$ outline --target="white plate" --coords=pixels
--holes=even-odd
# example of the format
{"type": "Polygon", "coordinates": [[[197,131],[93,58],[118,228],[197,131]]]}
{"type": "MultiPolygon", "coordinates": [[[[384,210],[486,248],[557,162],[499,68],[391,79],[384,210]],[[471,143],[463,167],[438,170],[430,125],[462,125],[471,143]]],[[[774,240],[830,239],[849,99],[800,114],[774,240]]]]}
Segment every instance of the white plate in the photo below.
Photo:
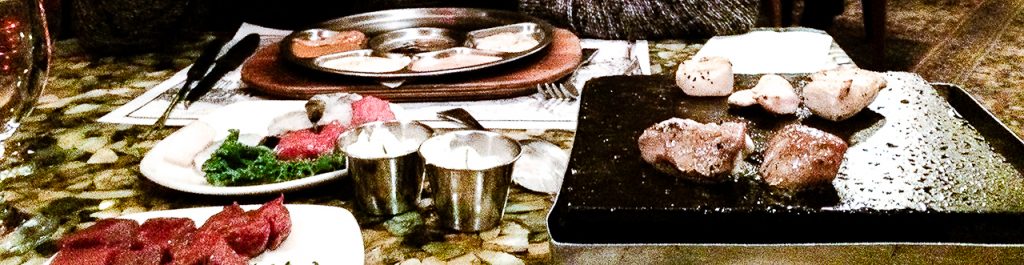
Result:
{"type": "MultiPolygon", "coordinates": [[[[355,219],[351,213],[343,208],[315,205],[289,204],[285,207],[289,210],[292,223],[292,230],[289,236],[276,250],[268,251],[250,260],[249,264],[284,264],[289,261],[295,265],[311,264],[315,261],[322,265],[335,264],[364,264],[363,244],[359,227],[355,219]]],[[[164,217],[181,217],[193,219],[199,227],[207,218],[221,211],[224,207],[204,207],[198,208],[157,211],[125,215],[118,218],[135,220],[141,223],[151,218],[164,217]]],[[[243,209],[247,210],[258,209],[261,205],[244,205],[243,209]]],[[[52,257],[46,264],[50,264],[52,257]]]]}
{"type": "Polygon", "coordinates": [[[275,117],[294,111],[304,111],[305,101],[243,101],[226,106],[201,118],[177,131],[155,145],[143,158],[140,164],[140,170],[143,175],[155,183],[173,189],[185,192],[212,195],[247,195],[279,193],[317,185],[340,177],[347,174],[347,169],[340,170],[284,182],[246,186],[213,186],[206,181],[205,174],[197,169],[194,165],[184,166],[167,161],[167,157],[185,153],[191,154],[188,161],[192,161],[197,151],[202,150],[210,143],[202,141],[190,141],[203,135],[212,135],[212,142],[217,142],[226,138],[229,129],[238,129],[243,134],[266,136],[268,126],[275,117]]]}

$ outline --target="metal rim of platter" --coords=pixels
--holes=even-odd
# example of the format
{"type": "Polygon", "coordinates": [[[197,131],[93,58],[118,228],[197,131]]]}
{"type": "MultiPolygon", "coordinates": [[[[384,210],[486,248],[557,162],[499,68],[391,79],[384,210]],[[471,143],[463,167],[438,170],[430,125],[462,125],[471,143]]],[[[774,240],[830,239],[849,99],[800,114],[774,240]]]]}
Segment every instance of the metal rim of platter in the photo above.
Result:
{"type": "MultiPolygon", "coordinates": [[[[353,15],[331,20],[291,33],[280,42],[280,56],[293,63],[316,71],[351,76],[388,79],[393,78],[426,77],[468,72],[505,64],[533,55],[546,48],[553,42],[554,28],[550,23],[535,17],[515,12],[498,10],[463,8],[412,8],[378,11],[353,15]],[[336,31],[356,30],[362,32],[370,39],[378,35],[402,29],[425,27],[453,29],[466,35],[472,31],[493,28],[519,23],[534,23],[538,31],[544,36],[538,40],[538,44],[529,49],[519,52],[503,53],[500,60],[480,64],[440,70],[418,72],[410,70],[411,63],[401,70],[390,72],[364,72],[348,71],[325,67],[318,64],[318,58],[339,53],[326,54],[310,58],[299,57],[290,48],[296,39],[310,30],[325,29],[336,31]]],[[[455,48],[466,46],[455,46],[455,48]]]]}

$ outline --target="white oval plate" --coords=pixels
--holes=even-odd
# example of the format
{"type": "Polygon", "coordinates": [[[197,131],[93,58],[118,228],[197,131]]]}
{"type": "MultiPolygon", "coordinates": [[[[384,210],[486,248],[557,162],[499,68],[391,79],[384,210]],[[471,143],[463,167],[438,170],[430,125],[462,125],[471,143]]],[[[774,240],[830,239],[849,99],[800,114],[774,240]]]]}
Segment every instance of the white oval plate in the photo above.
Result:
{"type": "MultiPolygon", "coordinates": [[[[197,150],[203,150],[208,145],[223,140],[228,134],[228,129],[238,129],[242,135],[249,134],[264,136],[268,134],[267,129],[274,118],[293,111],[304,111],[305,101],[248,101],[238,102],[221,108],[180,129],[155,145],[143,158],[140,164],[140,170],[143,175],[155,183],[172,189],[191,193],[211,195],[250,195],[279,193],[317,185],[340,177],[347,174],[347,169],[329,172],[294,180],[276,183],[245,186],[213,186],[206,181],[205,174],[192,165],[188,167],[169,162],[167,158],[176,154],[187,153],[197,150]],[[204,134],[213,135],[212,142],[201,141],[191,141],[204,134]]],[[[196,152],[186,160],[191,161],[196,152]]]]}
{"type": "MultiPolygon", "coordinates": [[[[249,264],[284,264],[288,261],[295,265],[310,264],[315,261],[320,264],[364,264],[363,244],[360,229],[353,215],[346,209],[335,207],[316,205],[286,204],[292,221],[292,230],[289,236],[277,249],[268,251],[250,260],[249,264]]],[[[117,218],[135,220],[141,223],[151,218],[166,217],[179,217],[190,218],[199,226],[211,216],[221,211],[224,207],[204,207],[196,208],[156,211],[125,215],[117,218]]],[[[257,209],[261,205],[243,205],[243,209],[248,210],[257,209]]],[[[52,256],[45,264],[51,264],[52,256]]]]}

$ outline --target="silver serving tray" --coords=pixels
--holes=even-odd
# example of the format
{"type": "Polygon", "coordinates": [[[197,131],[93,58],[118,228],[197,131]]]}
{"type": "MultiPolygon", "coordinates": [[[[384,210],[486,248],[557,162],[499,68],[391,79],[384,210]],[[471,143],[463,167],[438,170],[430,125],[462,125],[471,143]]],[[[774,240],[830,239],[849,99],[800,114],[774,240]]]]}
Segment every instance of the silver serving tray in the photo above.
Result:
{"type": "MultiPolygon", "coordinates": [[[[379,78],[401,78],[434,76],[472,71],[505,64],[534,54],[546,48],[553,40],[554,28],[548,23],[537,18],[514,12],[494,10],[458,8],[418,8],[390,10],[366,13],[349,16],[324,22],[304,30],[296,31],[284,38],[280,44],[280,54],[285,60],[316,71],[352,76],[379,78]],[[363,32],[369,41],[370,49],[375,45],[390,49],[401,45],[395,44],[409,38],[411,34],[420,34],[431,43],[452,43],[439,35],[448,32],[450,38],[459,45],[451,48],[458,49],[474,47],[477,39],[498,33],[511,32],[525,34],[537,40],[538,44],[531,48],[520,52],[498,52],[501,58],[497,61],[469,66],[431,71],[412,71],[410,67],[397,71],[380,73],[349,71],[323,67],[321,58],[332,54],[309,58],[304,58],[295,55],[291,49],[293,43],[296,39],[319,35],[327,31],[347,31],[354,30],[363,32]],[[444,30],[422,30],[396,33],[394,32],[413,28],[436,28],[444,30]],[[375,38],[382,35],[388,39],[375,38]]],[[[411,53],[405,54],[413,59],[425,57],[430,54],[445,54],[442,49],[427,49],[425,54],[411,53]]],[[[377,49],[375,55],[389,57],[395,55],[385,50],[377,49]]],[[[481,53],[490,54],[495,52],[481,50],[481,53]]]]}

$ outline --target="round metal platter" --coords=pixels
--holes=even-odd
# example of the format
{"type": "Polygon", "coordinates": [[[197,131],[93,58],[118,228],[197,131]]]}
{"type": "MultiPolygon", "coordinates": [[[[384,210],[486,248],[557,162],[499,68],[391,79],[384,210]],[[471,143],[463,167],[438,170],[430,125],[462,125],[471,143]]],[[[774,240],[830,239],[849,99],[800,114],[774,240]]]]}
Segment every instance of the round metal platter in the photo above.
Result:
{"type": "MultiPolygon", "coordinates": [[[[532,55],[546,48],[553,41],[553,27],[548,23],[537,18],[514,12],[495,10],[459,8],[417,8],[380,11],[349,16],[324,22],[304,30],[295,31],[281,41],[281,56],[291,62],[318,71],[353,76],[380,78],[400,78],[434,76],[472,71],[504,64],[532,55]],[[450,49],[412,54],[407,54],[411,62],[401,70],[389,72],[364,72],[325,67],[320,64],[330,57],[337,57],[339,53],[329,53],[310,58],[298,57],[291,48],[297,38],[312,38],[327,33],[354,30],[363,32],[372,45],[374,37],[387,33],[414,28],[439,28],[454,32],[454,37],[465,41],[450,49]],[[474,45],[475,34],[495,34],[504,31],[527,34],[539,43],[528,49],[514,52],[502,52],[471,49],[465,47],[474,45]],[[427,71],[412,71],[415,61],[432,56],[446,56],[465,53],[467,50],[477,50],[481,56],[498,56],[499,60],[459,67],[427,71]]],[[[382,57],[391,57],[395,54],[382,54],[382,57]]]]}

